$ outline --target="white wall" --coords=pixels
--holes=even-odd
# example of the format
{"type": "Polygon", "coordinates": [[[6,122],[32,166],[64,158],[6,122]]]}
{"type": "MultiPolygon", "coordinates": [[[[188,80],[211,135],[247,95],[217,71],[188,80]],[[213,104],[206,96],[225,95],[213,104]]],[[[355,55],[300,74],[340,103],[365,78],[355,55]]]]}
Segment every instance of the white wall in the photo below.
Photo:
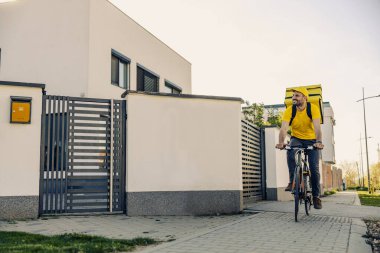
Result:
{"type": "Polygon", "coordinates": [[[181,98],[135,94],[128,94],[127,99],[127,111],[128,115],[127,124],[127,192],[172,191],[242,190],[241,134],[240,115],[240,101],[232,101],[193,98],[181,98]]]}
{"type": "Polygon", "coordinates": [[[45,83],[48,94],[57,95],[79,96],[86,92],[88,80],[89,6],[89,0],[18,0],[7,3],[0,4],[0,37],[1,59],[0,80],[7,81],[24,82],[45,83]]]}
{"type": "Polygon", "coordinates": [[[41,88],[34,88],[7,86],[0,85],[0,176],[0,196],[39,196],[40,147],[41,127],[41,115],[42,93],[41,88]],[[32,101],[31,124],[10,124],[10,96],[19,96],[32,97],[32,101]]]}
{"type": "Polygon", "coordinates": [[[335,164],[335,149],[334,130],[334,126],[335,122],[333,108],[329,105],[325,104],[324,107],[324,124],[321,125],[322,133],[322,141],[325,145],[323,150],[322,151],[322,159],[324,162],[331,163],[335,164]]]}
{"type": "MultiPolygon", "coordinates": [[[[266,170],[267,188],[273,188],[286,187],[289,182],[289,176],[286,157],[286,151],[277,149],[274,146],[278,143],[279,129],[280,128],[275,127],[271,128],[265,128],[265,146],[266,166],[266,170]]],[[[287,136],[286,141],[290,140],[287,136]]]]}
{"type": "Polygon", "coordinates": [[[115,50],[127,57],[131,59],[130,70],[130,90],[136,90],[137,72],[137,63],[152,71],[160,76],[159,83],[159,92],[166,92],[164,84],[164,78],[183,88],[183,93],[188,94],[192,94],[191,83],[191,65],[188,61],[171,49],[125,14],[107,1],[90,1],[90,41],[89,50],[90,54],[89,63],[89,91],[88,96],[93,97],[109,97],[120,98],[121,93],[125,90],[111,85],[111,49],[115,50]]]}

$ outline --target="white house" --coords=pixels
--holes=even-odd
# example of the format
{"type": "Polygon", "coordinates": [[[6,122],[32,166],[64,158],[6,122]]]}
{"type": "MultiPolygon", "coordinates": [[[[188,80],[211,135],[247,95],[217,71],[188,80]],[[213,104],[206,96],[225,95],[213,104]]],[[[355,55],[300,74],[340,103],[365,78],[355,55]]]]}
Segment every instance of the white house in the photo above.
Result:
{"type": "Polygon", "coordinates": [[[241,99],[237,98],[192,95],[190,63],[106,0],[19,0],[0,4],[0,150],[0,218],[33,218],[42,213],[59,213],[74,212],[72,207],[81,207],[80,212],[99,210],[106,212],[123,211],[129,215],[184,215],[226,213],[236,213],[242,211],[242,194],[241,99]],[[28,124],[17,125],[9,122],[11,96],[27,97],[31,102],[32,110],[31,119],[28,124]],[[84,190],[94,193],[90,197],[84,190]]]}
{"type": "Polygon", "coordinates": [[[1,61],[0,80],[33,83],[45,83],[48,94],[82,97],[119,98],[125,89],[142,91],[184,93],[191,94],[191,64],[185,59],[129,17],[115,6],[106,0],[18,0],[0,4],[0,57],[1,61]]]}

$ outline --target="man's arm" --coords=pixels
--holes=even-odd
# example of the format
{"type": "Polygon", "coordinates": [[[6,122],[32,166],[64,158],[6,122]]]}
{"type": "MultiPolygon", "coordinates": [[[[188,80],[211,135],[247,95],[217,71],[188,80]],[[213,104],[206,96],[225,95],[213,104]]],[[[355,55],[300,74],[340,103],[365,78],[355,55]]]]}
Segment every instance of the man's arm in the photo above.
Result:
{"type": "Polygon", "coordinates": [[[289,122],[285,121],[282,121],[282,123],[279,135],[279,142],[280,143],[276,144],[276,148],[283,149],[285,148],[285,143],[284,143],[286,135],[287,135],[287,133],[289,126],[289,122]]]}
{"type": "Polygon", "coordinates": [[[316,139],[317,143],[314,146],[318,148],[319,149],[323,149],[324,145],[322,143],[322,133],[320,124],[320,120],[319,118],[317,119],[313,119],[314,131],[315,131],[316,139]]]}

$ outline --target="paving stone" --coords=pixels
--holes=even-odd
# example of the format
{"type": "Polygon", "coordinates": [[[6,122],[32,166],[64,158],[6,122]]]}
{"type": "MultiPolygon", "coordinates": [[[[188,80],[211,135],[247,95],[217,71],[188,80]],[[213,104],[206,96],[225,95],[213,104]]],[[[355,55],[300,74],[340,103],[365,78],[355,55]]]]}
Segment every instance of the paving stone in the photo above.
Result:
{"type": "MultiPolygon", "coordinates": [[[[312,210],[311,215],[307,216],[301,213],[299,222],[294,222],[293,205],[281,202],[268,204],[261,202],[257,204],[261,209],[266,209],[260,211],[253,208],[254,213],[250,212],[244,214],[236,215],[209,217],[174,216],[160,217],[153,216],[149,217],[128,217],[124,215],[89,216],[65,216],[27,221],[18,221],[14,224],[0,221],[0,230],[32,232],[42,234],[60,234],[68,232],[84,233],[104,236],[112,238],[129,239],[142,236],[154,238],[165,242],[159,245],[137,249],[141,253],[198,253],[202,252],[213,253],[273,253],[320,252],[324,253],[333,252],[369,252],[364,244],[356,243],[365,241],[360,235],[366,227],[355,218],[361,206],[353,205],[355,197],[339,194],[331,199],[324,197],[324,211],[312,210]],[[349,241],[355,236],[355,248],[349,249],[349,241]],[[334,216],[328,214],[333,205],[338,205],[333,211],[334,216]],[[343,209],[339,207],[338,203],[346,203],[343,209]],[[289,208],[284,210],[284,206],[289,208]]],[[[370,210],[374,214],[374,209],[363,208],[364,212],[370,210]]]]}

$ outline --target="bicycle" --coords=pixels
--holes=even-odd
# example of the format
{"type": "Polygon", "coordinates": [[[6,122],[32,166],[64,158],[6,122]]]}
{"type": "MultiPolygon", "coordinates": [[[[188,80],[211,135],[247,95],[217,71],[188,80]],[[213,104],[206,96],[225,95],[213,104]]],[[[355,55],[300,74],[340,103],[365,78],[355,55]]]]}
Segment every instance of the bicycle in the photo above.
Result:
{"type": "Polygon", "coordinates": [[[305,208],[306,215],[310,216],[309,215],[313,202],[311,187],[311,172],[308,165],[308,158],[306,150],[313,150],[314,148],[313,146],[309,146],[305,148],[304,147],[290,146],[288,145],[284,148],[287,150],[295,150],[295,158],[296,164],[294,174],[294,178],[292,184],[292,194],[294,195],[295,209],[295,221],[298,222],[298,217],[299,205],[304,204],[305,208]]]}

